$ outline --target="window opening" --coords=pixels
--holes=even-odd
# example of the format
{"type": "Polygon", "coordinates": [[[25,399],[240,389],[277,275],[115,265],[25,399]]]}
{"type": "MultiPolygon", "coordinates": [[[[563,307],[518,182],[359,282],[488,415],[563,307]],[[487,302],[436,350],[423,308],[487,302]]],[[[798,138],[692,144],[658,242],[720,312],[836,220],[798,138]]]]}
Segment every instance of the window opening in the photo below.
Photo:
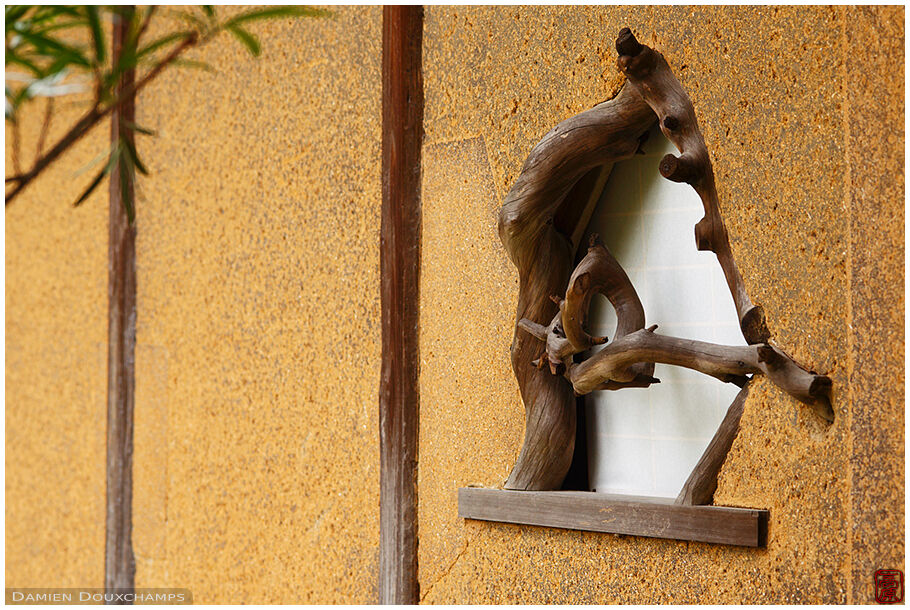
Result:
{"type": "MultiPolygon", "coordinates": [[[[662,177],[657,169],[663,155],[678,152],[655,125],[642,148],[646,154],[615,164],[590,222],[583,244],[596,232],[627,273],[643,302],[647,325],[658,323],[662,334],[728,345],[745,345],[734,306],[721,269],[713,252],[694,249],[691,229],[704,215],[701,199],[689,185],[670,182],[662,177]]],[[[703,453],[740,388],[686,368],[656,364],[654,376],[662,381],[648,388],[592,392],[584,397],[589,487],[592,491],[675,498],[703,453]]],[[[593,335],[606,335],[612,339],[616,326],[616,315],[607,298],[597,294],[592,301],[588,331],[593,335]]]]}

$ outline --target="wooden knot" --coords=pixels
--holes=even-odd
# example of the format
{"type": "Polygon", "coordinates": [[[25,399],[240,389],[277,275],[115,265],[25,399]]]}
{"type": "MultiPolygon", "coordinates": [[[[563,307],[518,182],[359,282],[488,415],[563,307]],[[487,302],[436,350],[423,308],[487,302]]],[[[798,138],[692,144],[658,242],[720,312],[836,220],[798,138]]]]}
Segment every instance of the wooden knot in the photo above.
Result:
{"type": "Polygon", "coordinates": [[[740,326],[744,337],[748,344],[767,343],[771,335],[770,331],[767,326],[766,320],[763,308],[759,305],[753,305],[749,310],[745,312],[740,321],[740,326]]]}
{"type": "Polygon", "coordinates": [[[713,238],[713,224],[708,216],[704,216],[694,227],[696,246],[698,251],[714,251],[713,238]]]}
{"type": "Polygon", "coordinates": [[[809,395],[817,399],[830,399],[832,387],[832,381],[828,376],[818,375],[813,378],[808,391],[809,395]]]}
{"type": "Polygon", "coordinates": [[[771,369],[779,368],[783,363],[783,357],[768,344],[758,345],[757,352],[758,361],[767,365],[771,369]]]}
{"type": "Polygon", "coordinates": [[[678,157],[671,154],[666,154],[662,159],[659,166],[659,171],[663,177],[674,182],[680,183],[684,182],[693,185],[698,182],[700,175],[699,167],[690,159],[684,156],[678,157]]]}
{"type": "Polygon", "coordinates": [[[629,56],[633,57],[639,54],[643,47],[637,40],[631,30],[627,26],[620,31],[616,41],[616,50],[620,56],[629,56]]]}

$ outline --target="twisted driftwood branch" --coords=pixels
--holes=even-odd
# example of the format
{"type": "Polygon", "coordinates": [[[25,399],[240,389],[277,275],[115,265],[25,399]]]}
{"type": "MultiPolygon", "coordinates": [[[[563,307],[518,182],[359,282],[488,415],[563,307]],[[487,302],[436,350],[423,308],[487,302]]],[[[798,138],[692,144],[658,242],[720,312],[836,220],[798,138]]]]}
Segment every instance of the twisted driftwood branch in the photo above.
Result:
{"type": "MultiPolygon", "coordinates": [[[[570,279],[565,298],[560,303],[562,325],[566,338],[573,348],[573,353],[578,353],[607,341],[607,337],[591,337],[584,328],[592,296],[599,293],[607,297],[616,311],[617,325],[614,340],[644,328],[645,314],[639,297],[627,275],[618,262],[600,241],[597,235],[592,235],[587,254],[577,266],[570,279]]],[[[659,381],[653,378],[654,363],[638,363],[618,372],[598,389],[620,389],[624,387],[645,387],[659,381]]],[[[566,363],[567,368],[573,365],[571,361],[566,363]]]]}
{"type": "Polygon", "coordinates": [[[688,183],[694,188],[704,204],[705,216],[695,225],[695,237],[698,250],[710,250],[716,254],[734,300],[743,335],[749,344],[766,343],[770,337],[762,307],[752,304],[734,259],[720,209],[710,157],[696,119],[694,109],[690,99],[660,53],[638,42],[627,27],[620,32],[616,44],[619,68],[628,78],[628,85],[638,92],[658,116],[661,131],[682,152],[678,158],[669,153],[661,161],[659,168],[662,175],[671,181],[688,183]]]}
{"type": "MultiPolygon", "coordinates": [[[[541,334],[541,325],[531,326],[532,334],[519,331],[518,320],[555,320],[559,312],[549,295],[565,293],[575,256],[573,236],[580,235],[587,221],[571,191],[595,168],[631,157],[638,150],[640,140],[656,120],[654,113],[636,92],[625,86],[615,98],[559,123],[534,147],[504,202],[499,219],[500,238],[519,272],[520,283],[515,332],[511,349],[511,360],[525,406],[526,429],[523,447],[505,485],[508,489],[539,490],[559,489],[571,463],[576,433],[576,407],[573,389],[564,377],[528,365],[541,354],[533,333],[541,334]]],[[[554,369],[569,354],[557,344],[554,348],[554,369]]]]}
{"type": "MultiPolygon", "coordinates": [[[[605,294],[616,310],[618,321],[616,333],[616,339],[643,328],[645,319],[642,305],[633,285],[619,263],[599,240],[597,235],[592,235],[587,254],[578,265],[570,278],[565,299],[551,295],[551,300],[559,306],[559,310],[547,327],[524,318],[518,321],[518,327],[545,343],[545,350],[541,357],[531,363],[539,370],[548,365],[551,373],[555,375],[565,373],[569,367],[574,366],[574,355],[583,352],[593,346],[607,343],[607,337],[592,337],[583,329],[592,296],[597,293],[605,294]]],[[[613,390],[629,387],[645,387],[660,381],[653,377],[654,363],[639,363],[619,372],[596,389],[613,390]]]]}
{"type": "Polygon", "coordinates": [[[833,412],[830,405],[831,379],[805,370],[780,349],[765,343],[746,346],[727,346],[655,334],[656,325],[644,330],[644,312],[633,286],[619,264],[595,235],[585,258],[579,263],[570,280],[560,312],[547,328],[522,319],[519,325],[547,344],[548,350],[545,356],[551,362],[551,374],[562,373],[571,383],[576,394],[581,395],[603,388],[603,384],[642,381],[653,373],[653,363],[660,363],[686,367],[743,387],[749,374],[763,374],[791,396],[812,407],[826,420],[833,421],[833,412]],[[591,295],[596,291],[604,292],[617,312],[617,335],[612,342],[583,362],[575,363],[571,356],[605,339],[591,337],[584,331],[591,295]],[[558,370],[552,364],[557,359],[562,368],[558,370]],[[557,346],[551,353],[550,346],[557,346]]]}
{"type": "MultiPolygon", "coordinates": [[[[831,379],[803,369],[781,350],[767,343],[770,337],[762,308],[751,303],[734,260],[720,211],[710,160],[689,99],[660,54],[638,42],[627,28],[617,38],[618,64],[629,80],[616,98],[558,124],[534,147],[500,210],[499,235],[520,275],[519,300],[511,356],[526,412],[526,430],[523,448],[505,485],[508,489],[543,490],[558,489],[571,463],[575,437],[575,395],[597,390],[646,387],[659,381],[653,377],[654,362],[683,366],[744,387],[752,374],[762,374],[795,398],[813,407],[825,420],[834,420],[830,402],[831,379]],[[664,178],[693,185],[703,203],[706,215],[695,227],[697,248],[714,251],[724,272],[748,346],[723,346],[654,334],[657,325],[646,328],[643,307],[627,275],[605,247],[593,240],[585,257],[569,276],[578,240],[587,221],[596,190],[595,169],[632,156],[658,116],[662,130],[681,152],[681,157],[667,155],[659,167],[664,178]],[[613,342],[583,362],[575,363],[576,355],[606,341],[606,337],[592,337],[584,329],[591,298],[596,293],[605,294],[617,312],[617,330],[613,342]],[[535,320],[551,320],[547,327],[535,320]],[[542,356],[539,341],[546,345],[542,356]]],[[[681,496],[681,502],[704,501],[723,459],[706,453],[702,470],[687,486],[701,491],[681,496]]],[[[720,440],[714,445],[725,456],[733,439],[745,394],[741,394],[720,440]]]]}
{"type": "Polygon", "coordinates": [[[830,406],[831,381],[828,377],[807,371],[794,362],[789,356],[779,349],[767,344],[743,346],[727,346],[657,334],[646,328],[617,339],[583,362],[568,367],[565,374],[578,395],[589,393],[605,382],[623,376],[626,368],[633,364],[643,362],[668,364],[689,368],[717,378],[722,381],[743,385],[748,374],[764,374],[779,387],[798,400],[813,407],[819,415],[828,421],[833,421],[833,412],[830,406]]]}

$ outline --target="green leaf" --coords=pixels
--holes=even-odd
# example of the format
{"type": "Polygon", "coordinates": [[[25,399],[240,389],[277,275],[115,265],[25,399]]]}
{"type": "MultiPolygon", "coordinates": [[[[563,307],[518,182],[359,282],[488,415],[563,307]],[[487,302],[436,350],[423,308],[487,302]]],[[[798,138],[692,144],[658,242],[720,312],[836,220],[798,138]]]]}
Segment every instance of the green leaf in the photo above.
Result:
{"type": "Polygon", "coordinates": [[[188,23],[201,32],[206,31],[207,24],[194,13],[187,11],[176,11],[171,14],[179,19],[188,23]]]}
{"type": "Polygon", "coordinates": [[[260,44],[257,38],[253,35],[238,25],[228,25],[227,28],[240,42],[244,44],[253,56],[258,56],[261,52],[260,44]]]}
{"type": "Polygon", "coordinates": [[[48,25],[35,30],[37,33],[44,34],[51,32],[74,28],[84,28],[89,25],[89,21],[80,17],[80,18],[69,20],[58,20],[48,25]]]}
{"type": "Polygon", "coordinates": [[[46,74],[33,62],[25,58],[20,56],[12,50],[7,50],[6,57],[6,65],[19,65],[26,68],[39,79],[46,74]]]}
{"type": "Polygon", "coordinates": [[[61,17],[66,16],[74,18],[80,18],[81,16],[77,7],[73,6],[54,5],[44,6],[39,5],[32,17],[31,22],[35,24],[42,24],[56,21],[61,17]]]}
{"type": "Polygon", "coordinates": [[[215,11],[212,5],[202,5],[201,7],[203,11],[206,15],[207,16],[212,18],[215,17],[215,11]]]}
{"type": "Polygon", "coordinates": [[[78,199],[74,202],[73,207],[77,207],[85,201],[99,185],[105,176],[110,173],[120,156],[120,148],[115,146],[111,152],[108,161],[99,173],[95,177],[89,185],[83,192],[78,199]]]}
{"type": "Polygon", "coordinates": [[[189,37],[191,33],[182,31],[166,35],[160,38],[159,38],[140,49],[137,54],[137,58],[141,59],[144,56],[154,52],[170,43],[177,41],[181,41],[189,37]]]}
{"type": "Polygon", "coordinates": [[[177,59],[172,62],[173,67],[182,67],[201,70],[213,73],[217,72],[215,68],[209,64],[205,62],[187,59],[177,59]]]}
{"type": "Polygon", "coordinates": [[[87,188],[83,192],[77,200],[73,203],[73,207],[79,207],[92,193],[99,185],[108,172],[107,167],[100,172],[96,176],[87,188]]]}
{"type": "Polygon", "coordinates": [[[86,67],[91,67],[91,64],[79,49],[72,47],[50,37],[39,33],[22,31],[18,33],[21,37],[31,43],[40,54],[56,59],[66,59],[68,62],[86,67]]]}
{"type": "Polygon", "coordinates": [[[90,161],[74,173],[75,177],[81,176],[107,156],[106,166],[110,161],[110,155],[114,154],[118,149],[118,144],[114,142],[107,150],[103,150],[90,161]]]}
{"type": "Polygon", "coordinates": [[[252,21],[285,17],[328,17],[333,15],[332,11],[305,6],[286,6],[284,7],[273,7],[245,12],[228,20],[223,26],[229,29],[233,26],[252,21]]]}
{"type": "Polygon", "coordinates": [[[65,58],[60,58],[52,63],[46,68],[43,71],[41,78],[57,74],[67,68],[70,62],[65,58]]]}
{"type": "Polygon", "coordinates": [[[106,57],[106,47],[104,34],[99,15],[99,11],[97,6],[85,6],[88,22],[91,32],[95,55],[96,65],[100,66],[104,64],[106,57]]]}
{"type": "Polygon", "coordinates": [[[148,175],[149,173],[147,169],[139,159],[134,143],[129,140],[129,138],[123,137],[120,138],[123,149],[126,154],[124,156],[128,158],[130,165],[144,175],[148,175]]]}
{"type": "Polygon", "coordinates": [[[5,31],[8,33],[15,28],[15,26],[27,13],[33,6],[25,5],[13,5],[5,7],[5,31]]]}
{"type": "Polygon", "coordinates": [[[150,129],[141,126],[131,121],[123,120],[123,124],[130,130],[136,133],[142,134],[144,135],[155,136],[156,132],[150,129]]]}

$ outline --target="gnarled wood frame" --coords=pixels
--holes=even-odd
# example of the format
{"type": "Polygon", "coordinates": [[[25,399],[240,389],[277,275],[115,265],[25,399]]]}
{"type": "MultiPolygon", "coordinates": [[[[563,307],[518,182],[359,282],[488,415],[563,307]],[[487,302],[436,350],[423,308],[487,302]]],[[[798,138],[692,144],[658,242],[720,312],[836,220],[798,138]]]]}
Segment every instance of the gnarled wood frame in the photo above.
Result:
{"type": "Polygon", "coordinates": [[[504,487],[519,490],[554,490],[560,487],[572,460],[576,430],[576,396],[593,391],[648,386],[659,381],[653,377],[654,362],[684,366],[744,387],[680,495],[678,503],[711,503],[719,470],[737,432],[750,374],[763,374],[790,395],[813,408],[824,420],[833,421],[829,378],[805,370],[772,344],[762,308],[751,303],[733,257],[721,214],[709,155],[698,127],[692,103],[660,53],[639,43],[627,27],[617,38],[618,64],[628,80],[615,98],[559,123],[534,147],[503,204],[499,220],[499,235],[520,275],[519,299],[511,358],[527,413],[524,446],[504,487]],[[586,255],[573,271],[571,266],[597,197],[583,196],[598,168],[631,157],[654,122],[682,154],[665,156],[660,163],[660,173],[669,180],[691,184],[702,200],[706,216],[695,225],[696,247],[716,253],[737,310],[746,346],[724,346],[656,334],[656,325],[646,329],[644,309],[629,278],[605,246],[593,238],[586,255]],[[613,340],[589,359],[577,363],[575,355],[607,341],[607,337],[592,337],[584,330],[590,301],[595,292],[606,296],[616,310],[618,322],[613,340]]]}

